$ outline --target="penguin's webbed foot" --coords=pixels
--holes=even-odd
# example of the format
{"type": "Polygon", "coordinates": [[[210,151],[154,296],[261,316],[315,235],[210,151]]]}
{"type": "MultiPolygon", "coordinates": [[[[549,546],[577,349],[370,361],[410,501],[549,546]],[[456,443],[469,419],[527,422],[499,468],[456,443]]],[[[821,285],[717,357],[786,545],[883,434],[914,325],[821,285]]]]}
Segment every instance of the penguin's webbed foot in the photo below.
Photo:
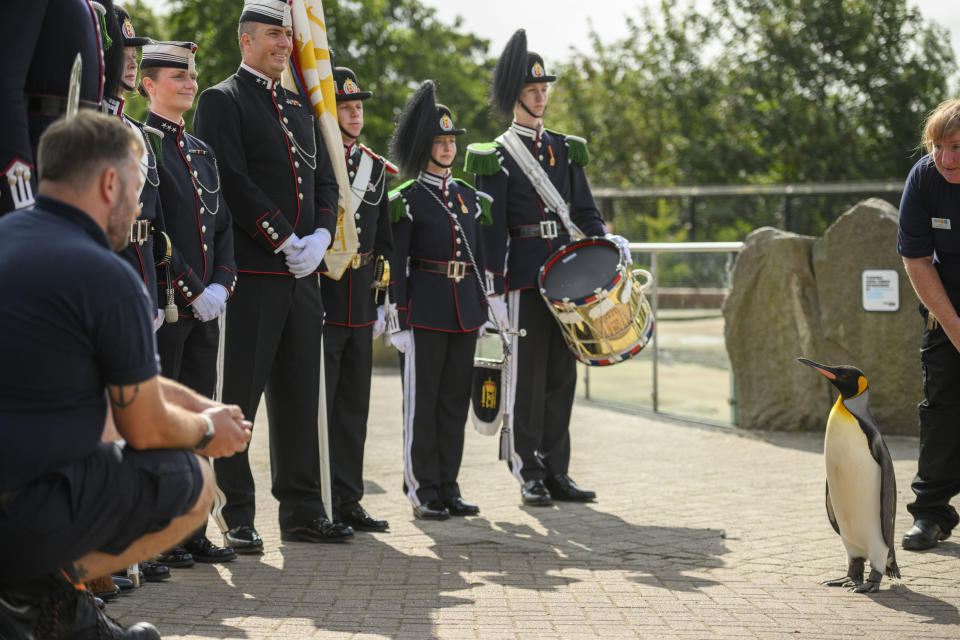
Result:
{"type": "Polygon", "coordinates": [[[821,585],[831,587],[836,587],[853,588],[861,585],[863,581],[859,581],[849,576],[843,576],[843,577],[822,582],[821,585]]]}
{"type": "Polygon", "coordinates": [[[855,593],[874,593],[879,591],[879,587],[883,574],[879,571],[871,567],[870,573],[866,581],[852,589],[855,593]]]}
{"type": "Polygon", "coordinates": [[[855,593],[874,593],[879,591],[880,581],[875,582],[867,579],[867,581],[850,589],[855,593]]]}

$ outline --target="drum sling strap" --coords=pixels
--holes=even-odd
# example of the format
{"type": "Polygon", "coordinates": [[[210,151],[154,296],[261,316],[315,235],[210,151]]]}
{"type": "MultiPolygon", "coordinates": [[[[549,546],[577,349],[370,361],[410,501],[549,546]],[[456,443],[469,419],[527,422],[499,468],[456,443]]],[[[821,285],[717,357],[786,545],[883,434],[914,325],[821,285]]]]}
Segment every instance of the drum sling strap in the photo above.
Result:
{"type": "Polygon", "coordinates": [[[363,197],[367,190],[367,185],[369,184],[373,166],[373,160],[367,153],[361,153],[361,158],[353,181],[350,188],[352,197],[349,207],[349,213],[352,218],[357,212],[363,201],[363,197]]]}
{"type": "Polygon", "coordinates": [[[573,239],[580,239],[586,236],[572,220],[569,213],[569,207],[557,190],[542,167],[522,142],[518,134],[513,129],[509,129],[495,139],[497,140],[517,163],[548,209],[555,212],[573,239]]]}

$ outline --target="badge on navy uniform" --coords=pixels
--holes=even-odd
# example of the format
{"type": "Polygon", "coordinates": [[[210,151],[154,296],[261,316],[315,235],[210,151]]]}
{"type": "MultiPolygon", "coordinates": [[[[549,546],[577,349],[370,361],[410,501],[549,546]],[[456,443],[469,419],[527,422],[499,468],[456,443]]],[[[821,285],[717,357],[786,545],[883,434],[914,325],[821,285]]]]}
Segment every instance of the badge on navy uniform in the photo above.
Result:
{"type": "Polygon", "coordinates": [[[951,220],[946,218],[931,218],[933,228],[936,229],[951,230],[951,220]]]}

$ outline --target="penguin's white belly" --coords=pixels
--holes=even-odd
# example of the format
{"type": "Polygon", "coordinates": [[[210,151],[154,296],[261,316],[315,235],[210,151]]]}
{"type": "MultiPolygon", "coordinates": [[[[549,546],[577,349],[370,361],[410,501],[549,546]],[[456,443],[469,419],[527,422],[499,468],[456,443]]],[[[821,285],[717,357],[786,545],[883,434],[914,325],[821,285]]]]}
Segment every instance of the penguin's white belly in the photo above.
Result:
{"type": "Polygon", "coordinates": [[[881,524],[881,469],[871,455],[865,435],[856,423],[850,424],[845,419],[842,424],[828,424],[824,451],[830,499],[844,545],[850,557],[869,558],[872,567],[882,570],[886,563],[887,547],[883,539],[881,524]]]}

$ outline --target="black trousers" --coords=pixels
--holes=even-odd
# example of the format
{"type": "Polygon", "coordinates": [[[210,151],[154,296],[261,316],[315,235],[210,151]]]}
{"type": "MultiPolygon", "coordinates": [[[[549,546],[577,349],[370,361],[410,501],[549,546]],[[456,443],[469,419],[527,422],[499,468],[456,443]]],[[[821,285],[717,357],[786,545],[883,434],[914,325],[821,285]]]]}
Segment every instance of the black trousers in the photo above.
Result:
{"type": "Polygon", "coordinates": [[[219,342],[219,324],[217,319],[207,322],[201,322],[193,317],[180,317],[176,323],[164,323],[156,333],[157,345],[162,374],[187,386],[204,396],[212,399],[216,384],[216,365],[219,342]]]}
{"type": "MultiPolygon", "coordinates": [[[[165,323],[157,330],[156,337],[162,375],[183,384],[188,387],[209,398],[213,397],[216,385],[216,367],[219,343],[219,323],[217,319],[202,323],[196,317],[181,317],[174,323],[165,323]]],[[[190,537],[194,539],[206,536],[206,522],[190,537]]]]}
{"type": "Polygon", "coordinates": [[[326,397],[330,454],[332,473],[332,502],[334,508],[351,507],[359,503],[363,496],[363,461],[369,409],[372,365],[373,326],[353,327],[328,324],[323,329],[326,397]]]}
{"type": "Polygon", "coordinates": [[[456,333],[413,328],[413,351],[401,357],[403,375],[404,473],[404,491],[414,507],[437,500],[448,502],[461,495],[457,480],[463,452],[466,422],[469,409],[474,354],[477,332],[456,333]]]}
{"type": "Polygon", "coordinates": [[[576,360],[565,343],[560,328],[537,291],[532,288],[509,293],[508,304],[511,326],[527,330],[526,337],[514,338],[514,355],[510,363],[515,384],[509,428],[501,431],[501,449],[513,474],[522,482],[568,472],[570,452],[569,425],[576,385],[576,360]]]}
{"type": "MultiPolygon", "coordinates": [[[[293,277],[240,273],[235,293],[230,302],[226,317],[223,402],[239,405],[248,419],[255,418],[262,393],[266,399],[269,427],[272,493],[279,502],[279,522],[281,529],[303,525],[324,514],[321,496],[317,425],[323,308],[318,279],[313,275],[298,280],[293,277]]],[[[255,489],[247,451],[214,461],[218,485],[227,500],[217,515],[221,527],[231,528],[241,525],[253,525],[255,512],[255,489]]]]}
{"type": "Polygon", "coordinates": [[[907,505],[907,509],[915,519],[926,518],[937,522],[944,531],[951,531],[960,521],[957,510],[948,503],[960,492],[960,355],[940,326],[935,329],[924,328],[921,344],[921,363],[923,378],[924,399],[918,406],[920,430],[920,445],[917,474],[911,485],[916,497],[915,501],[907,505]]]}

